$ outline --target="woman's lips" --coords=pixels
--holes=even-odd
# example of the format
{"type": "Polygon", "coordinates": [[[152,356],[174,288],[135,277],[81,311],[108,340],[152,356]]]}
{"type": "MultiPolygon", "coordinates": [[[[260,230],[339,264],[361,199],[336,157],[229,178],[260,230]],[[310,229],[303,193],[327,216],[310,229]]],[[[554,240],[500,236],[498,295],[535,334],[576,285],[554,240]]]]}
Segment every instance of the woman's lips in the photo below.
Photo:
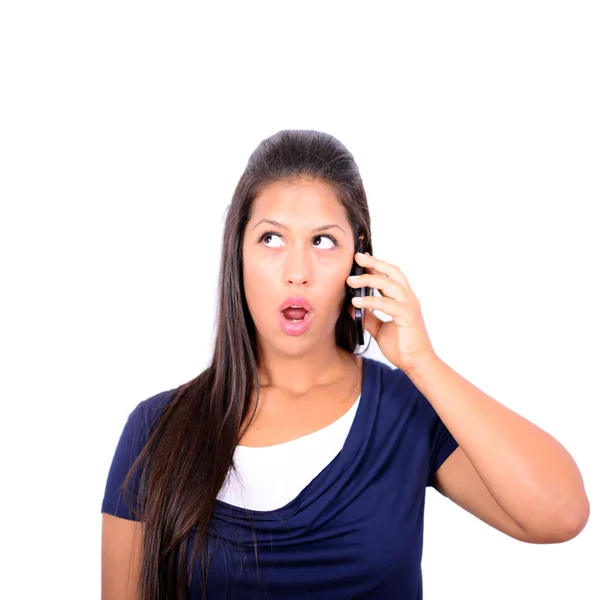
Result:
{"type": "Polygon", "coordinates": [[[288,307],[282,311],[288,320],[303,320],[308,312],[305,308],[296,308],[288,307]]]}
{"type": "Polygon", "coordinates": [[[282,329],[286,334],[294,336],[301,335],[307,330],[311,323],[313,318],[314,312],[308,312],[305,317],[301,320],[295,322],[286,318],[283,311],[279,312],[280,320],[280,324],[282,329]]]}
{"type": "Polygon", "coordinates": [[[296,306],[301,307],[308,311],[312,311],[312,307],[310,302],[307,298],[300,296],[290,296],[285,299],[279,307],[280,312],[281,311],[292,306],[296,306]]]}

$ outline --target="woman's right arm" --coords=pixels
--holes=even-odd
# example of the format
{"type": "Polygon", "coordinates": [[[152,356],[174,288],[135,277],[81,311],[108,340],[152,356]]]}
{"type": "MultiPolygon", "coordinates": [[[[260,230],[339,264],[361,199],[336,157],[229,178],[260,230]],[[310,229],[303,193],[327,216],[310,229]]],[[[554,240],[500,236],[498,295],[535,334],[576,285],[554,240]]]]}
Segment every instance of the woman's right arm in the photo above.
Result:
{"type": "Polygon", "coordinates": [[[143,535],[143,522],[118,517],[102,512],[101,584],[101,600],[138,600],[137,590],[141,566],[143,535]]]}

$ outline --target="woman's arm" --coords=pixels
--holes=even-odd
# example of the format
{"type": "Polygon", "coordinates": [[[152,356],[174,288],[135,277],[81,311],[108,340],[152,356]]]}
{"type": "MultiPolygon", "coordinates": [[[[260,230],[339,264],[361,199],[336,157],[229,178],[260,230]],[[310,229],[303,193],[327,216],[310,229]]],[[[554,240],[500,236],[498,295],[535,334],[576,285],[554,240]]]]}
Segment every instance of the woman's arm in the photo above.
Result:
{"type": "Polygon", "coordinates": [[[490,512],[491,505],[487,491],[505,513],[527,533],[531,541],[547,542],[565,541],[577,535],[586,525],[590,509],[581,474],[573,458],[559,442],[545,431],[492,398],[454,371],[436,355],[407,374],[429,402],[458,443],[468,460],[452,460],[452,455],[438,470],[435,477],[437,486],[451,499],[477,516],[490,512]],[[473,468],[484,485],[460,485],[460,480],[473,481],[473,468]],[[471,490],[471,496],[464,498],[465,490],[471,490]]]}

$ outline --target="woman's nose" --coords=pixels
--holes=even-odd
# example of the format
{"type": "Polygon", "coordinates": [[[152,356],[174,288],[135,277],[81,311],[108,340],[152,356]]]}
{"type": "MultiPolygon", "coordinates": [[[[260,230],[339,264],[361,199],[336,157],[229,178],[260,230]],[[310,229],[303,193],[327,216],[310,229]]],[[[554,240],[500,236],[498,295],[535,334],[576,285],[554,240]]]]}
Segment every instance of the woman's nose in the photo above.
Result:
{"type": "Polygon", "coordinates": [[[300,283],[304,284],[310,280],[310,266],[307,258],[302,251],[292,251],[288,257],[285,267],[285,278],[291,283],[300,283]]]}

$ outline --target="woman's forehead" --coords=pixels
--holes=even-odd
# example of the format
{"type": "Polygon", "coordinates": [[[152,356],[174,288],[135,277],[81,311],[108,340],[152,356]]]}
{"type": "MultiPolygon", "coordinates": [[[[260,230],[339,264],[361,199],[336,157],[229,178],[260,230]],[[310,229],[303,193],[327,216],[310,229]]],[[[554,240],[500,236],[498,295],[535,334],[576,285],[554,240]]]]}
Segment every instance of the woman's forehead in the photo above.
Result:
{"type": "Polygon", "coordinates": [[[266,187],[253,201],[250,218],[257,221],[263,219],[272,219],[288,225],[293,225],[286,223],[286,219],[313,216],[319,220],[328,215],[332,218],[345,219],[345,209],[330,186],[320,181],[297,183],[273,183],[266,187]]]}

